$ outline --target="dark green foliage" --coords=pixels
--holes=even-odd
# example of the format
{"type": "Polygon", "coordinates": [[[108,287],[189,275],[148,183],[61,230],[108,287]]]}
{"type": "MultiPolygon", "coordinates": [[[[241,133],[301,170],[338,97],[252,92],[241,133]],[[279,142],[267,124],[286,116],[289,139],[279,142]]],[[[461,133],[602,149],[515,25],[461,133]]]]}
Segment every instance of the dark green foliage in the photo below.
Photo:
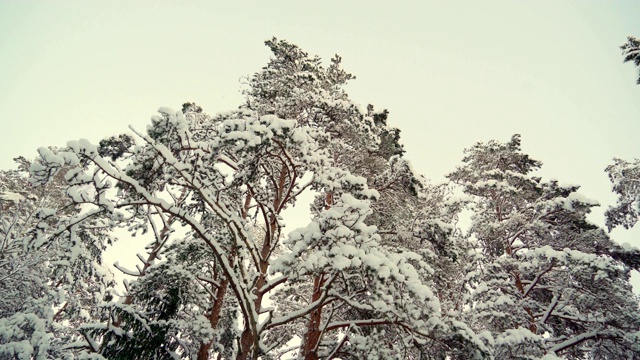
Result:
{"type": "Polygon", "coordinates": [[[201,114],[203,110],[202,108],[193,102],[187,102],[182,105],[182,113],[185,114],[192,112],[194,113],[201,114]]]}
{"type": "Polygon", "coordinates": [[[618,226],[622,226],[626,229],[632,228],[636,223],[640,217],[640,159],[631,162],[615,158],[614,163],[605,169],[613,185],[613,190],[618,196],[616,205],[608,209],[605,215],[607,227],[610,230],[618,226]]]}
{"type": "MultiPolygon", "coordinates": [[[[632,61],[636,67],[640,67],[640,40],[634,37],[629,36],[626,43],[619,47],[623,50],[624,62],[632,61]]],[[[640,84],[640,75],[637,80],[637,84],[640,84]]]]}
{"type": "Polygon", "coordinates": [[[520,138],[516,135],[507,143],[496,142],[480,143],[465,151],[464,165],[448,176],[474,198],[471,233],[478,241],[477,266],[469,269],[466,279],[471,290],[467,305],[471,309],[468,313],[474,328],[490,330],[495,340],[494,353],[495,358],[538,358],[551,351],[567,359],[593,358],[588,355],[595,351],[607,353],[607,359],[626,359],[638,353],[636,329],[640,323],[640,314],[629,283],[629,266],[634,266],[637,254],[625,251],[611,240],[603,230],[588,221],[586,216],[596,204],[578,193],[579,186],[559,184],[556,180],[545,182],[528,174],[542,164],[520,151],[520,138]]]}
{"type": "Polygon", "coordinates": [[[99,141],[98,154],[103,157],[110,157],[114,161],[118,159],[134,144],[134,140],[130,135],[122,134],[117,137],[113,136],[99,141]]]}
{"type": "Polygon", "coordinates": [[[619,261],[623,263],[630,268],[640,272],[640,250],[635,248],[627,249],[617,246],[613,247],[609,249],[601,249],[604,247],[597,244],[596,247],[596,253],[601,253],[606,254],[619,261]]]}
{"type": "MultiPolygon", "coordinates": [[[[110,315],[120,326],[107,329],[101,336],[106,336],[101,354],[108,359],[174,359],[177,351],[187,357],[197,352],[196,346],[209,335],[207,331],[200,332],[198,325],[206,323],[198,307],[193,304],[201,303],[203,292],[195,281],[195,276],[171,256],[172,262],[166,262],[150,267],[146,273],[130,287],[129,295],[133,300],[131,305],[113,304],[110,309],[110,315]]],[[[92,335],[96,337],[102,332],[93,330],[92,335]]]]}

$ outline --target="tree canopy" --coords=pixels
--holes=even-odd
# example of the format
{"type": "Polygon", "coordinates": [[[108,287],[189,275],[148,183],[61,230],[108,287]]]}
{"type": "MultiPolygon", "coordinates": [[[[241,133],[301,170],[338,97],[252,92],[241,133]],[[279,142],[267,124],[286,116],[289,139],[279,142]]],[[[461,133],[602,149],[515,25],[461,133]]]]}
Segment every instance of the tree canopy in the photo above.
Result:
{"type": "MultiPolygon", "coordinates": [[[[328,64],[286,41],[273,38],[265,43],[273,54],[266,66],[247,79],[244,102],[236,110],[210,115],[195,103],[185,102],[178,111],[162,106],[146,130],[112,135],[95,145],[86,140],[71,141],[64,147],[39,148],[37,159],[18,158],[18,170],[0,171],[0,358],[121,359],[511,359],[640,359],[640,312],[628,278],[631,270],[640,268],[637,250],[619,246],[585,217],[597,203],[578,194],[579,186],[544,180],[532,174],[543,164],[522,152],[520,134],[505,142],[480,142],[467,149],[461,165],[449,175],[450,184],[432,184],[413,170],[401,143],[400,130],[391,126],[389,111],[352,102],[344,86],[355,77],[343,69],[338,54],[328,64]],[[137,265],[104,264],[104,254],[115,241],[138,245],[146,245],[137,265]],[[297,216],[309,212],[304,225],[295,229],[286,228],[297,216]],[[468,230],[460,224],[465,213],[472,213],[468,230]],[[126,281],[121,285],[114,280],[114,271],[126,281]]],[[[631,226],[636,222],[637,187],[628,163],[621,161],[607,169],[625,206],[610,210],[607,225],[631,226]]]]}

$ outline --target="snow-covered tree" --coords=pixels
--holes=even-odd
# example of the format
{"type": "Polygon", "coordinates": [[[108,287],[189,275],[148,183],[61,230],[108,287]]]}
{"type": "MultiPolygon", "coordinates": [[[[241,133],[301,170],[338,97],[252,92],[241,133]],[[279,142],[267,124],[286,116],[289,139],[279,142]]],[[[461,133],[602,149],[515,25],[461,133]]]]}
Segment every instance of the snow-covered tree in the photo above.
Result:
{"type": "MultiPolygon", "coordinates": [[[[624,62],[632,61],[636,67],[640,67],[640,40],[634,37],[629,36],[626,43],[619,47],[623,50],[624,62]]],[[[640,85],[640,77],[639,75],[637,82],[640,85]]]]}
{"type": "Polygon", "coordinates": [[[630,267],[610,254],[621,249],[608,238],[604,231],[586,220],[586,216],[596,203],[577,194],[578,186],[560,184],[554,180],[547,182],[531,175],[542,164],[520,151],[520,136],[516,135],[508,142],[479,143],[465,151],[464,165],[449,175],[450,179],[462,186],[465,192],[475,198],[470,233],[477,242],[476,253],[466,276],[470,293],[467,300],[469,321],[476,331],[488,330],[492,335],[495,358],[537,359],[545,355],[557,355],[570,359],[627,359],[640,357],[640,314],[637,300],[628,283],[630,267]]]}
{"type": "Polygon", "coordinates": [[[606,211],[606,223],[609,229],[622,225],[624,228],[628,229],[634,226],[640,217],[640,160],[636,159],[632,162],[615,158],[613,164],[608,166],[606,170],[613,185],[613,190],[618,196],[617,204],[606,211]]]}
{"type": "MultiPolygon", "coordinates": [[[[440,300],[433,290],[435,274],[444,268],[428,263],[437,257],[435,250],[451,259],[456,256],[447,242],[455,211],[417,211],[423,206],[443,203],[443,193],[435,188],[428,190],[403,157],[397,130],[386,126],[386,113],[354,105],[342,88],[352,76],[341,69],[337,55],[327,68],[291,43],[274,39],[267,42],[274,56],[267,66],[249,80],[246,104],[231,112],[210,116],[189,102],[179,112],[162,107],[144,132],[110,137],[93,146],[87,140],[72,141],[56,154],[42,152],[37,166],[30,167],[34,183],[45,184],[53,178],[63,178],[62,190],[73,204],[70,214],[56,220],[72,221],[71,229],[102,223],[105,229],[122,228],[132,236],[150,237],[146,255],[138,254],[141,263],[134,271],[116,263],[117,268],[135,279],[127,282],[124,296],[94,306],[95,319],[76,324],[73,328],[83,336],[74,346],[87,358],[276,358],[293,354],[306,359],[333,358],[477,358],[489,355],[484,342],[454,316],[442,313],[440,300]],[[285,235],[286,212],[304,193],[315,197],[307,225],[285,235]],[[420,249],[419,241],[428,241],[434,250],[420,249]]],[[[49,238],[48,234],[40,234],[35,241],[49,238]]]]}
{"type": "MultiPolygon", "coordinates": [[[[622,225],[626,230],[632,228],[637,222],[640,217],[640,160],[636,159],[632,162],[614,158],[614,164],[608,166],[605,170],[608,174],[613,186],[613,190],[618,196],[616,205],[609,208],[605,213],[605,221],[609,231],[616,227],[622,225]]],[[[640,271],[640,250],[627,245],[608,249],[610,255],[624,262],[633,269],[640,271]]]]}
{"type": "MultiPolygon", "coordinates": [[[[506,144],[493,141],[467,150],[463,165],[448,177],[464,189],[464,197],[450,184],[434,185],[415,172],[404,155],[399,130],[389,126],[389,111],[355,105],[343,87],[355,77],[344,70],[337,54],[327,66],[292,43],[273,38],[265,43],[274,54],[266,66],[245,82],[246,101],[236,110],[210,115],[194,103],[185,103],[179,111],[161,107],[146,130],[111,136],[94,145],[86,140],[70,141],[64,149],[39,149],[39,158],[32,162],[20,159],[20,170],[0,172],[0,289],[11,296],[0,297],[0,358],[185,359],[361,359],[602,358],[638,359],[640,315],[628,281],[630,269],[640,269],[640,255],[613,243],[605,232],[585,219],[595,203],[577,194],[578,187],[530,176],[542,164],[521,153],[519,135],[506,144]],[[103,252],[115,241],[146,250],[137,254],[139,265],[114,263],[114,267],[125,275],[124,289],[117,287],[102,263],[103,252]],[[463,208],[475,212],[467,235],[456,224],[463,208]],[[296,229],[285,228],[293,222],[305,224],[296,229]]],[[[608,169],[624,202],[635,188],[623,163],[608,169]]],[[[609,224],[627,224],[630,212],[617,209],[609,224]]]]}
{"type": "Polygon", "coordinates": [[[79,328],[83,324],[100,320],[98,305],[112,297],[109,289],[112,284],[111,275],[102,264],[102,252],[109,241],[109,226],[105,222],[89,219],[80,219],[75,215],[64,191],[64,180],[61,175],[49,177],[49,181],[37,184],[27,182],[28,168],[35,172],[67,166],[66,161],[47,148],[40,148],[40,161],[32,163],[23,158],[18,158],[19,170],[0,171],[0,292],[0,358],[63,358],[80,352],[84,342],[83,335],[79,328]]]}
{"type": "MultiPolygon", "coordinates": [[[[387,125],[388,111],[375,111],[371,104],[365,110],[355,106],[341,87],[354,76],[340,69],[340,56],[333,57],[330,68],[325,69],[321,66],[319,58],[309,56],[295,45],[273,39],[267,42],[275,56],[265,68],[250,79],[247,106],[271,114],[295,117],[302,123],[325,129],[332,138],[323,145],[330,149],[330,160],[335,164],[367,180],[367,186],[377,191],[379,199],[372,204],[367,222],[377,227],[381,246],[390,252],[412,251],[421,253],[420,260],[433,260],[436,256],[421,243],[432,240],[429,236],[437,227],[442,235],[452,229],[445,221],[452,221],[455,215],[444,215],[455,206],[445,207],[442,188],[428,186],[422,178],[415,174],[407,160],[402,157],[404,151],[400,142],[400,131],[387,125]]],[[[329,192],[315,204],[316,209],[329,208],[334,194],[329,192]]],[[[386,331],[386,341],[379,339],[376,343],[390,345],[398,342],[386,331]]],[[[431,273],[422,280],[433,285],[434,279],[443,279],[431,273]]],[[[441,235],[439,241],[443,244],[449,240],[441,235]]],[[[321,308],[315,315],[321,317],[323,312],[321,308]]],[[[404,358],[410,357],[405,351],[404,358]]],[[[430,350],[437,348],[431,344],[430,350]]],[[[303,325],[298,329],[307,329],[303,325]]]]}

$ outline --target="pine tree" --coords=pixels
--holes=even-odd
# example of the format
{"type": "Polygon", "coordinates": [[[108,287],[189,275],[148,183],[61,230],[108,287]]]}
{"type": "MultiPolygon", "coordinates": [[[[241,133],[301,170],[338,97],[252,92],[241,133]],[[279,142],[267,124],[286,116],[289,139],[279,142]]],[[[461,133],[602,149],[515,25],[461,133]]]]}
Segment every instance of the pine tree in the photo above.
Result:
{"type": "Polygon", "coordinates": [[[606,223],[609,230],[620,225],[627,229],[633,227],[640,217],[640,160],[636,159],[631,162],[615,158],[613,164],[608,166],[606,170],[613,185],[613,190],[618,196],[617,204],[606,211],[606,223]]]}
{"type": "MultiPolygon", "coordinates": [[[[640,40],[634,37],[629,36],[626,43],[619,47],[623,50],[624,62],[632,61],[636,67],[640,67],[640,40]]],[[[640,77],[639,75],[637,82],[640,85],[640,77]]]]}
{"type": "MultiPolygon", "coordinates": [[[[462,165],[448,177],[459,186],[431,184],[413,170],[403,151],[399,130],[389,125],[389,111],[355,105],[343,88],[354,76],[342,69],[339,55],[327,66],[295,45],[275,38],[266,42],[273,55],[267,65],[245,82],[246,102],[235,110],[210,116],[194,103],[185,103],[180,111],[162,107],[144,132],[111,136],[94,145],[85,140],[71,141],[62,149],[41,148],[35,162],[20,159],[19,171],[0,172],[0,287],[11,296],[0,298],[0,357],[124,359],[275,359],[293,357],[308,359],[554,359],[638,359],[640,352],[640,311],[628,281],[630,269],[640,269],[639,252],[616,245],[605,232],[585,218],[596,203],[577,194],[578,187],[531,176],[542,164],[521,152],[519,134],[506,143],[479,143],[467,150],[462,165]],[[102,253],[115,241],[147,244],[135,269],[114,264],[127,278],[122,291],[102,264],[102,253]],[[299,229],[286,228],[291,212],[299,209],[311,197],[309,220],[299,229]],[[473,210],[472,226],[465,235],[456,224],[463,209],[473,210]]],[[[633,226],[637,218],[637,193],[634,178],[638,165],[619,160],[607,170],[620,197],[619,206],[608,211],[608,226],[633,226]]]]}
{"type": "Polygon", "coordinates": [[[89,215],[80,220],[69,207],[68,195],[63,192],[65,179],[59,174],[48,177],[49,181],[38,184],[37,177],[27,181],[28,169],[36,173],[70,166],[66,158],[57,155],[57,149],[39,148],[40,160],[32,163],[24,158],[17,158],[18,170],[0,172],[0,225],[0,287],[2,294],[0,298],[0,358],[61,358],[71,356],[82,351],[84,340],[80,327],[84,324],[100,320],[99,305],[113,297],[110,288],[113,284],[111,275],[102,264],[102,252],[109,241],[109,226],[105,222],[91,219],[89,215]]]}
{"type": "Polygon", "coordinates": [[[449,175],[450,179],[461,185],[466,193],[475,198],[473,221],[470,232],[477,241],[476,254],[466,278],[470,292],[467,300],[469,321],[477,331],[487,330],[492,334],[494,357],[531,359],[554,354],[570,359],[627,359],[640,357],[638,343],[640,316],[638,300],[628,283],[630,267],[600,249],[617,249],[604,231],[586,220],[586,216],[595,203],[577,193],[578,186],[560,184],[556,181],[545,182],[529,174],[542,164],[520,151],[520,137],[516,134],[508,143],[490,142],[477,144],[465,151],[464,165],[449,175]]]}
{"type": "Polygon", "coordinates": [[[181,112],[162,107],[144,133],[109,137],[96,146],[85,140],[73,141],[55,157],[44,154],[32,172],[36,182],[44,183],[64,173],[64,190],[75,206],[73,214],[79,225],[93,220],[151,238],[146,255],[138,255],[142,263],[135,271],[116,266],[135,280],[128,283],[124,296],[95,307],[99,320],[77,326],[85,339],[77,345],[86,351],[81,356],[99,358],[274,358],[286,353],[285,344],[291,341],[299,344],[290,352],[306,359],[333,358],[417,358],[426,356],[476,358],[489,355],[485,345],[466,325],[441,312],[440,302],[429,285],[435,284],[433,267],[425,261],[436,257],[419,250],[417,234],[445,253],[452,253],[446,239],[450,214],[425,212],[413,216],[412,211],[442,196],[430,198],[423,184],[403,158],[398,132],[386,125],[386,113],[361,108],[351,102],[342,87],[352,76],[342,70],[337,55],[325,70],[318,57],[311,57],[291,43],[274,39],[267,42],[275,56],[265,68],[250,79],[246,104],[231,112],[208,117],[196,104],[186,103],[181,112]],[[309,224],[286,235],[284,212],[304,193],[314,196],[309,224]],[[427,227],[434,235],[437,227],[445,236],[427,236],[427,227]]]}
{"type": "MultiPolygon", "coordinates": [[[[295,117],[305,124],[329,129],[331,140],[324,145],[331,149],[331,160],[352,173],[364,177],[367,181],[367,186],[377,191],[379,199],[372,203],[367,222],[377,227],[381,245],[388,252],[422,251],[421,260],[431,253],[418,243],[417,234],[426,235],[418,228],[444,224],[442,214],[434,214],[422,210],[430,207],[437,208],[439,204],[429,203],[437,197],[443,202],[440,189],[429,187],[421,177],[415,174],[408,161],[402,157],[404,151],[400,142],[400,130],[387,126],[388,110],[376,111],[371,104],[364,111],[350,102],[342,87],[347,81],[356,78],[340,69],[341,58],[337,55],[332,59],[330,68],[324,70],[318,57],[310,57],[296,46],[273,38],[268,44],[275,56],[265,68],[250,79],[247,106],[271,114],[295,117]]],[[[329,208],[334,194],[325,192],[325,199],[319,198],[315,205],[319,210],[324,206],[329,208]]],[[[377,344],[385,343],[390,347],[398,341],[387,333],[385,342],[379,337],[377,344]]],[[[432,282],[435,276],[426,274],[422,281],[432,282]]],[[[443,237],[439,240],[443,243],[449,241],[443,237]]],[[[314,314],[322,318],[321,310],[314,314]]],[[[436,256],[431,256],[428,260],[434,260],[436,256]]],[[[278,302],[285,300],[278,298],[278,302]]]]}

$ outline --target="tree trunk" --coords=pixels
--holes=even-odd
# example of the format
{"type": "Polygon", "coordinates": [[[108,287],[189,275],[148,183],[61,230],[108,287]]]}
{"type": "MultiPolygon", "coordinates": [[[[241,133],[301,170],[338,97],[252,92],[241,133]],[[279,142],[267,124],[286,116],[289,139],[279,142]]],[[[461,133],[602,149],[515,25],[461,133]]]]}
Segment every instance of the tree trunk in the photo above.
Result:
{"type": "MultiPolygon", "coordinates": [[[[219,288],[216,294],[216,298],[213,307],[209,316],[210,325],[212,329],[216,328],[219,321],[222,308],[223,301],[226,294],[227,289],[228,285],[228,280],[225,278],[221,283],[219,288]]],[[[199,349],[197,356],[197,360],[209,360],[209,351],[214,339],[210,341],[202,344],[199,349]]]]}
{"type": "Polygon", "coordinates": [[[253,335],[251,334],[250,327],[247,325],[241,336],[240,343],[240,351],[237,356],[235,360],[247,360],[252,347],[254,343],[253,335]]]}
{"type": "MultiPolygon", "coordinates": [[[[311,313],[306,333],[303,340],[302,349],[305,360],[317,360],[319,359],[317,351],[321,336],[321,332],[320,328],[322,319],[322,305],[321,305],[311,313]]],[[[312,295],[311,303],[318,301],[322,295],[323,287],[325,283],[326,279],[324,278],[324,274],[321,274],[315,278],[312,295]]],[[[325,211],[331,208],[333,204],[333,195],[327,192],[325,200],[325,211]]]]}
{"type": "MultiPolygon", "coordinates": [[[[303,342],[303,352],[305,360],[318,360],[317,348],[320,340],[321,331],[320,328],[322,317],[322,306],[320,306],[310,314],[310,319],[307,328],[307,332],[305,335],[303,342]]],[[[322,292],[322,288],[325,282],[324,273],[315,278],[312,296],[312,303],[320,299],[322,292]]]]}
{"type": "MultiPolygon", "coordinates": [[[[265,217],[267,229],[259,256],[258,270],[259,270],[258,278],[255,284],[255,290],[256,298],[254,302],[254,309],[258,315],[262,307],[262,303],[265,293],[261,291],[266,283],[267,272],[269,264],[269,258],[273,244],[276,239],[276,231],[278,227],[277,220],[277,216],[280,212],[282,203],[287,201],[288,194],[284,193],[287,175],[289,171],[287,167],[283,165],[280,170],[278,180],[275,184],[274,191],[275,195],[272,206],[274,212],[265,217]]],[[[260,334],[253,334],[251,330],[252,326],[248,323],[249,319],[245,319],[245,328],[242,334],[240,344],[240,352],[237,358],[239,360],[246,360],[253,347],[253,358],[257,360],[258,352],[259,338],[260,334]]],[[[296,179],[290,179],[291,183],[296,179]]]]}
{"type": "MultiPolygon", "coordinates": [[[[532,311],[528,306],[524,306],[525,313],[526,312],[529,316],[529,324],[528,328],[532,333],[537,334],[537,328],[536,319],[532,311]]],[[[514,272],[515,282],[516,287],[523,296],[525,292],[525,291],[519,274],[514,272]]]]}
{"type": "MultiPolygon", "coordinates": [[[[537,328],[536,319],[532,311],[528,306],[523,306],[524,310],[529,316],[529,324],[528,328],[532,333],[537,334],[537,328]]],[[[521,295],[525,295],[524,287],[519,273],[515,272],[513,273],[515,285],[521,295]]],[[[507,241],[505,244],[505,252],[508,256],[513,257],[513,250],[510,243],[507,241]]]]}
{"type": "MultiPolygon", "coordinates": [[[[220,286],[216,293],[216,297],[209,317],[210,325],[212,329],[216,329],[219,321],[224,298],[228,288],[229,282],[227,278],[226,278],[221,281],[220,286]]],[[[209,360],[209,351],[213,342],[213,338],[211,341],[201,344],[197,356],[197,360],[209,360]]],[[[252,198],[250,194],[247,194],[241,214],[242,218],[246,219],[251,201],[252,198]]],[[[228,258],[233,259],[235,256],[235,250],[232,251],[228,258]]],[[[220,357],[219,353],[218,357],[220,357]]]]}

